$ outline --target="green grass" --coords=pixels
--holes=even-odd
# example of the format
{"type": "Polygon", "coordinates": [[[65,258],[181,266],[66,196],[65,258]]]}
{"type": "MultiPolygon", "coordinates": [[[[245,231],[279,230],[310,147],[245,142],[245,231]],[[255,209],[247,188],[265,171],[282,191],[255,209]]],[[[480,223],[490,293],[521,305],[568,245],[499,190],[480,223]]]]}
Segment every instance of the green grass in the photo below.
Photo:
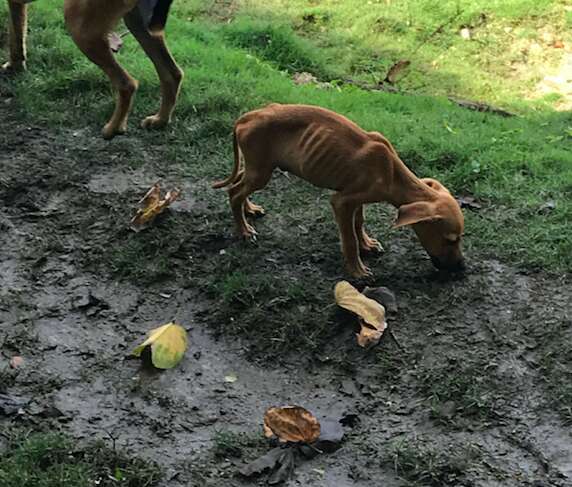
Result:
{"type": "Polygon", "coordinates": [[[386,455],[386,462],[392,465],[396,474],[401,478],[405,480],[412,486],[433,486],[438,487],[463,485],[469,469],[478,462],[481,455],[477,447],[470,445],[438,445],[423,438],[403,438],[392,442],[386,455]]]}
{"type": "Polygon", "coordinates": [[[102,443],[95,443],[81,449],[68,437],[51,433],[35,433],[28,435],[20,432],[16,434],[8,434],[9,443],[6,450],[0,456],[0,486],[37,487],[88,487],[94,485],[105,487],[120,485],[128,487],[151,487],[158,484],[161,475],[157,465],[138,459],[131,458],[122,453],[109,448],[102,443]]]}
{"type": "Polygon", "coordinates": [[[496,403],[502,395],[498,393],[503,389],[498,382],[494,372],[494,365],[489,365],[485,363],[471,363],[466,359],[461,363],[452,360],[449,364],[428,368],[421,368],[418,372],[418,378],[421,391],[428,400],[431,411],[431,415],[437,422],[454,426],[460,426],[467,421],[478,422],[482,425],[495,418],[498,413],[496,403]]]}
{"type": "MultiPolygon", "coordinates": [[[[218,23],[200,12],[195,1],[175,7],[167,34],[175,56],[187,73],[173,127],[166,133],[146,135],[153,144],[168,140],[165,161],[188,163],[189,178],[211,180],[229,172],[231,147],[229,135],[232,122],[240,113],[272,101],[317,104],[339,111],[367,128],[383,131],[394,143],[404,159],[420,176],[432,176],[442,180],[456,194],[473,194],[483,202],[483,211],[467,214],[467,246],[471,253],[507,258],[521,264],[559,271],[572,270],[572,238],[568,223],[572,218],[572,125],[567,114],[529,108],[522,117],[505,119],[460,109],[444,99],[421,95],[408,96],[367,92],[351,87],[327,90],[309,86],[294,86],[287,73],[306,69],[330,79],[353,75],[351,67],[333,55],[341,43],[328,48],[325,38],[334,42],[349,35],[358,46],[355,57],[376,49],[372,38],[355,34],[368,31],[350,22],[359,18],[366,22],[363,8],[352,2],[326,3],[319,8],[333,10],[316,17],[329,19],[323,30],[302,32],[289,22],[279,21],[254,1],[238,11],[235,23],[218,23]],[[542,209],[548,200],[555,203],[554,209],[542,209]]],[[[14,93],[23,112],[54,127],[99,128],[110,114],[112,102],[106,78],[77,51],[64,30],[58,2],[47,0],[31,8],[30,72],[10,82],[1,81],[6,89],[14,93]]],[[[388,8],[380,4],[378,15],[393,26],[394,43],[403,42],[401,50],[411,49],[412,29],[420,41],[442,19],[459,8],[464,12],[458,20],[467,23],[484,8],[499,24],[550,25],[559,26],[558,2],[531,2],[519,0],[508,10],[502,1],[485,7],[483,2],[444,2],[443,7],[429,14],[428,2],[392,2],[388,8]],[[417,26],[400,35],[397,20],[417,26]]],[[[130,36],[118,59],[142,82],[132,118],[140,119],[157,105],[158,90],[155,72],[130,36]]],[[[476,62],[462,64],[454,57],[451,65],[458,65],[463,87],[492,75],[488,65],[476,62]]],[[[423,93],[471,95],[448,85],[443,85],[428,76],[423,93]]],[[[274,8],[284,8],[285,19],[308,14],[300,1],[286,6],[272,1],[274,8]]],[[[517,99],[523,97],[514,86],[524,86],[520,79],[508,81],[504,75],[496,76],[517,99]]],[[[443,40],[453,37],[450,27],[442,34],[443,40]]],[[[478,97],[497,101],[482,91],[478,97]]],[[[491,84],[499,97],[504,92],[491,84]]],[[[130,131],[137,133],[133,120],[130,131]]],[[[484,52],[494,55],[485,45],[484,52]]],[[[2,10],[0,23],[6,19],[2,10]]]]}
{"type": "Polygon", "coordinates": [[[267,442],[260,433],[252,434],[239,433],[226,430],[220,430],[214,432],[213,439],[212,453],[217,460],[232,458],[243,458],[246,449],[251,449],[265,447],[267,442]]]}

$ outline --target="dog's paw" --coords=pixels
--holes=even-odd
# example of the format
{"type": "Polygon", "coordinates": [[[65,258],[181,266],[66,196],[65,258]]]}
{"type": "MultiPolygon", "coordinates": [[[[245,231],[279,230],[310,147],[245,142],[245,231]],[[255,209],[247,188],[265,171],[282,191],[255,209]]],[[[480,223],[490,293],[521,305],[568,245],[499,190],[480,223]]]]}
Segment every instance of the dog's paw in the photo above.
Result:
{"type": "Polygon", "coordinates": [[[348,270],[351,276],[357,279],[361,279],[366,278],[373,276],[373,273],[370,268],[362,265],[360,266],[355,268],[349,269],[348,270]]]}
{"type": "Polygon", "coordinates": [[[257,233],[253,226],[247,224],[245,227],[239,230],[239,236],[242,240],[252,242],[256,242],[257,238],[257,233]]]}
{"type": "Polygon", "coordinates": [[[169,122],[169,120],[163,118],[156,114],[147,117],[141,121],[141,127],[145,129],[160,129],[165,127],[169,122]]]}
{"type": "Polygon", "coordinates": [[[118,127],[111,123],[107,123],[102,130],[102,135],[105,140],[110,140],[117,135],[122,135],[126,133],[126,124],[123,124],[118,127]]]}
{"type": "Polygon", "coordinates": [[[384,248],[382,246],[380,242],[375,239],[370,239],[368,240],[360,243],[360,247],[362,251],[369,252],[383,253],[384,252],[384,248]]]}
{"type": "Polygon", "coordinates": [[[265,211],[263,207],[259,205],[253,203],[247,200],[245,206],[245,211],[249,216],[256,217],[260,217],[265,215],[265,211]]]}

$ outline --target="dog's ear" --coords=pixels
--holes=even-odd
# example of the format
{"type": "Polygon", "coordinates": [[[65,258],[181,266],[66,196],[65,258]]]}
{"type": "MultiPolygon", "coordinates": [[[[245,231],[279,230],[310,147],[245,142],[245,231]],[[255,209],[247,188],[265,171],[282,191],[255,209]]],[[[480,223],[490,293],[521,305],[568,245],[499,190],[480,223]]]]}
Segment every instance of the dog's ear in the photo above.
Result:
{"type": "Polygon", "coordinates": [[[438,213],[434,204],[424,201],[416,202],[400,206],[398,210],[398,215],[394,223],[393,228],[397,228],[408,225],[424,222],[432,222],[441,219],[441,217],[438,213]]]}

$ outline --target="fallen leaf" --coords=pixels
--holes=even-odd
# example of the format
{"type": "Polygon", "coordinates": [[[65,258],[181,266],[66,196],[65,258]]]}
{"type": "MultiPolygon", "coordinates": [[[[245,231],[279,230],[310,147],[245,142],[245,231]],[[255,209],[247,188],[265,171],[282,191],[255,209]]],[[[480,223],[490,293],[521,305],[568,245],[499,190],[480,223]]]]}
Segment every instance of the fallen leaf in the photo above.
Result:
{"type": "Polygon", "coordinates": [[[112,32],[108,34],[108,38],[109,46],[112,52],[116,53],[120,50],[123,45],[123,43],[122,39],[120,35],[114,32],[112,32]]]}
{"type": "Polygon", "coordinates": [[[539,207],[538,211],[543,214],[547,214],[551,212],[555,209],[556,209],[556,204],[553,200],[549,200],[543,204],[539,207]]]}
{"type": "Polygon", "coordinates": [[[398,311],[397,303],[395,295],[389,288],[385,287],[377,287],[373,288],[365,286],[363,293],[366,297],[373,299],[379,303],[384,307],[386,311],[394,313],[398,311]]]}
{"type": "Polygon", "coordinates": [[[462,208],[467,208],[473,210],[478,210],[482,208],[482,205],[479,203],[477,201],[474,197],[470,196],[462,196],[457,198],[457,201],[461,207],[462,208]]]}
{"type": "Polygon", "coordinates": [[[299,406],[286,406],[284,407],[272,407],[267,410],[264,417],[264,433],[269,438],[276,436],[282,444],[288,442],[297,443],[312,443],[316,441],[320,435],[320,424],[314,415],[305,409],[299,406]]]}
{"type": "Polygon", "coordinates": [[[244,476],[249,477],[262,474],[266,470],[275,468],[282,456],[283,449],[281,447],[277,447],[269,451],[269,452],[250,463],[246,465],[239,470],[239,473],[244,476]]]}
{"type": "Polygon", "coordinates": [[[171,368],[178,364],[182,358],[187,347],[187,334],[185,329],[180,325],[173,323],[169,323],[158,328],[151,330],[147,339],[131,353],[138,358],[147,346],[151,346],[151,356],[153,365],[157,368],[162,369],[166,369],[171,368]]]}
{"type": "Polygon", "coordinates": [[[0,393],[0,416],[8,416],[16,414],[19,414],[23,411],[24,407],[28,405],[30,401],[21,397],[4,394],[0,393]]]}
{"type": "Polygon", "coordinates": [[[10,367],[14,369],[21,367],[24,363],[24,359],[22,357],[18,356],[15,356],[11,358],[9,362],[10,367]]]}
{"type": "Polygon", "coordinates": [[[150,223],[155,217],[161,213],[174,201],[180,196],[180,191],[175,189],[166,193],[165,197],[161,200],[161,192],[159,183],[155,183],[139,203],[141,207],[131,221],[131,228],[136,231],[141,230],[145,225],[150,223]]]}
{"type": "Polygon", "coordinates": [[[379,330],[370,327],[366,324],[359,322],[362,326],[360,333],[356,335],[358,345],[364,348],[368,348],[377,344],[380,340],[382,336],[385,329],[379,330]]]}
{"type": "Polygon", "coordinates": [[[393,85],[397,80],[399,76],[404,70],[410,66],[411,61],[407,60],[399,60],[391,66],[386,76],[385,81],[393,85]]]}
{"type": "Polygon", "coordinates": [[[280,458],[278,462],[280,466],[269,478],[267,482],[270,485],[275,485],[286,481],[291,478],[294,471],[295,465],[295,450],[291,448],[284,449],[280,458]]]}
{"type": "Polygon", "coordinates": [[[383,306],[374,300],[367,297],[361,293],[346,281],[341,281],[336,284],[334,291],[336,303],[341,307],[357,314],[360,319],[361,330],[357,337],[357,344],[365,348],[377,344],[387,326],[385,319],[385,310],[383,306]]]}
{"type": "Polygon", "coordinates": [[[320,423],[321,429],[319,438],[313,445],[314,448],[325,453],[331,453],[340,447],[344,435],[344,431],[340,421],[330,418],[325,418],[320,423]]]}
{"type": "Polygon", "coordinates": [[[238,377],[234,374],[232,373],[224,377],[224,382],[229,383],[233,383],[237,381],[238,379],[238,377]]]}
{"type": "Polygon", "coordinates": [[[470,40],[472,36],[471,30],[470,29],[465,27],[460,30],[460,36],[465,40],[470,40]]]}

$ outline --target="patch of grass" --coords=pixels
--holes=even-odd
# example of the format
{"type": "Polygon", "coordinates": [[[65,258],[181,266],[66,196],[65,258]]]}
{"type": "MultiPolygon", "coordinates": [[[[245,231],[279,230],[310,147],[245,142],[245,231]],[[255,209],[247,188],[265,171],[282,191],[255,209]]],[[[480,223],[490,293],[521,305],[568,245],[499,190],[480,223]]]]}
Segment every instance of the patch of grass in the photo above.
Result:
{"type": "MultiPolygon", "coordinates": [[[[176,6],[167,33],[175,57],[187,73],[173,126],[166,133],[144,133],[150,144],[166,143],[165,163],[186,163],[191,180],[216,179],[230,171],[231,152],[230,133],[233,121],[240,113],[272,101],[316,104],[341,112],[367,129],[383,131],[394,143],[405,161],[419,175],[440,178],[455,194],[474,194],[484,205],[479,213],[467,212],[467,246],[471,252],[508,259],[523,265],[533,265],[557,271],[572,270],[572,238],[566,224],[572,219],[572,161],[570,123],[567,115],[529,109],[523,117],[507,119],[460,109],[443,99],[417,95],[407,96],[367,92],[349,87],[328,90],[294,85],[287,74],[292,70],[305,69],[323,73],[325,77],[352,75],[352,69],[332,58],[325,37],[342,35],[350,19],[383,18],[382,25],[407,25],[406,35],[425,38],[432,29],[459,9],[464,12],[459,21],[467,22],[483,10],[496,22],[549,22],[557,14],[547,2],[532,4],[519,0],[514,14],[495,4],[494,8],[479,2],[445,2],[442,8],[430,13],[427,2],[392,3],[389,8],[349,2],[323,4],[318,11],[307,12],[300,2],[272,4],[289,18],[300,14],[303,22],[328,26],[316,42],[293,27],[280,22],[264,7],[238,9],[239,20],[225,26],[193,14],[199,3],[176,6]],[[187,22],[187,13],[196,20],[187,22]],[[546,202],[555,203],[546,209],[546,202]]],[[[1,80],[14,94],[26,116],[42,120],[54,127],[87,126],[97,132],[111,112],[112,100],[106,78],[78,52],[62,27],[61,12],[55,0],[48,0],[31,8],[30,71],[12,81],[1,80]],[[70,61],[61,64],[62,56],[70,61]]],[[[131,37],[127,37],[118,60],[141,81],[132,118],[141,118],[157,105],[158,87],[154,70],[131,37]]],[[[305,206],[296,212],[300,223],[313,218],[304,202],[317,193],[301,183],[299,191],[288,187],[290,203],[276,195],[271,200],[277,211],[290,211],[298,204],[305,206]]],[[[460,84],[468,85],[488,72],[485,64],[462,62],[450,60],[467,72],[458,72],[460,84]]],[[[128,267],[129,257],[140,249],[134,245],[115,257],[119,268],[128,267]]],[[[226,202],[223,194],[200,190],[200,198],[226,202]]],[[[439,82],[430,76],[426,78],[427,93],[440,93],[439,82]]],[[[363,52],[349,44],[346,54],[357,64],[363,52]]],[[[502,93],[496,84],[491,84],[493,93],[502,93]]],[[[451,36],[451,29],[445,29],[444,37],[451,36]]],[[[396,35],[395,44],[404,40],[396,35]]],[[[515,91],[508,81],[506,88],[515,91]]],[[[6,19],[1,11],[0,23],[6,19]]]]}
{"type": "Polygon", "coordinates": [[[219,459],[230,458],[241,458],[244,454],[244,450],[259,447],[265,443],[260,434],[252,435],[242,433],[238,433],[226,430],[215,431],[213,438],[213,443],[212,451],[215,457],[219,459]]]}
{"type": "Polygon", "coordinates": [[[160,469],[155,465],[139,459],[133,458],[109,448],[102,443],[95,443],[84,448],[78,448],[70,438],[58,434],[35,433],[28,435],[20,433],[10,438],[7,448],[0,457],[0,485],[7,486],[34,487],[88,487],[94,485],[105,487],[124,485],[128,487],[151,487],[158,484],[160,479],[160,469]]]}
{"type": "MultiPolygon", "coordinates": [[[[374,82],[384,79],[390,66],[401,59],[410,59],[411,65],[398,84],[401,88],[435,94],[451,94],[498,103],[522,107],[522,96],[528,96],[536,81],[545,75],[547,65],[555,66],[561,55],[550,43],[555,37],[570,40],[568,25],[569,13],[564,9],[565,1],[549,1],[513,0],[509,2],[491,2],[484,0],[444,0],[437,5],[433,0],[410,0],[395,2],[380,0],[368,3],[357,0],[336,1],[328,0],[312,6],[306,0],[250,0],[235,15],[238,22],[272,18],[273,25],[293,28],[303,37],[312,42],[328,65],[336,66],[337,70],[361,79],[374,82]],[[463,28],[470,32],[470,38],[466,39],[460,34],[463,28]]],[[[202,9],[202,15],[216,12],[217,8],[202,9]]],[[[195,8],[196,1],[186,8],[195,8]]]]}
{"type": "Polygon", "coordinates": [[[431,408],[432,417],[437,421],[443,424],[456,425],[464,420],[487,422],[497,417],[499,404],[503,397],[501,393],[502,388],[495,378],[493,364],[473,363],[466,361],[451,360],[447,365],[421,369],[417,374],[421,391],[428,400],[431,408]]]}
{"type": "Polygon", "coordinates": [[[407,485],[420,486],[432,486],[439,487],[465,485],[464,481],[467,477],[469,469],[477,463],[480,457],[480,451],[474,445],[438,445],[419,438],[411,439],[405,438],[393,442],[389,449],[387,463],[391,463],[397,475],[410,483],[407,485]]]}
{"type": "Polygon", "coordinates": [[[309,43],[298,37],[286,26],[277,25],[267,22],[240,21],[233,23],[223,31],[224,38],[228,41],[230,45],[249,50],[261,59],[269,62],[277,68],[291,73],[304,72],[310,72],[323,79],[334,79],[335,75],[329,66],[325,65],[315,53],[309,43]]]}

